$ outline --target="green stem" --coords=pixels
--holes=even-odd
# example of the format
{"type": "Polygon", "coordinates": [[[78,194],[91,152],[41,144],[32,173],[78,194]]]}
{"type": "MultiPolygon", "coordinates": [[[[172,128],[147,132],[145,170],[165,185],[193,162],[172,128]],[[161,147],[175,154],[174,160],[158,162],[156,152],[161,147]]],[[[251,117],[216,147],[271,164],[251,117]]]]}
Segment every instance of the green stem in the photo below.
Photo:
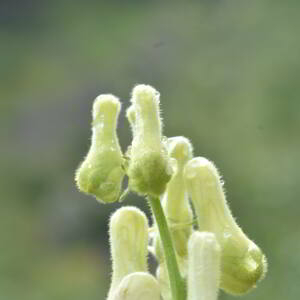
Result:
{"type": "Polygon", "coordinates": [[[186,290],[185,283],[183,279],[180,274],[174,249],[171,237],[165,216],[159,198],[155,197],[150,197],[149,195],[148,199],[156,221],[161,239],[169,277],[172,296],[173,300],[186,300],[186,290]]]}

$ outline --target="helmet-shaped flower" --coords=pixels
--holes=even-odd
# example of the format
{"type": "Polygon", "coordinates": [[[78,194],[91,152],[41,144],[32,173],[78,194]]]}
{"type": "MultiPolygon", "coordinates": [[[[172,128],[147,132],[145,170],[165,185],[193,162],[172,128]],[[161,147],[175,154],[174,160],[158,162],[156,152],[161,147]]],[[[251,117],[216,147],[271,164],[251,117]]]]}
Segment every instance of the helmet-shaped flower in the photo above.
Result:
{"type": "Polygon", "coordinates": [[[226,291],[233,294],[242,294],[248,291],[256,285],[257,281],[264,277],[266,270],[266,260],[264,255],[258,246],[248,238],[234,220],[226,201],[219,174],[213,163],[206,159],[201,157],[197,157],[189,161],[185,168],[185,177],[187,188],[193,202],[197,216],[199,230],[214,233],[222,249],[221,264],[221,280],[220,287],[226,291]]]}
{"type": "Polygon", "coordinates": [[[147,195],[159,196],[165,191],[166,185],[170,179],[172,171],[166,151],[162,142],[161,127],[161,122],[159,112],[159,94],[153,87],[146,85],[138,85],[133,89],[132,98],[132,107],[127,115],[131,124],[133,131],[133,140],[129,154],[130,156],[129,169],[128,167],[129,186],[132,190],[142,195],[147,195]]]}
{"type": "Polygon", "coordinates": [[[120,195],[122,182],[124,176],[124,172],[122,167],[123,159],[116,132],[117,120],[120,110],[121,105],[118,99],[112,95],[101,95],[96,98],[93,107],[92,140],[90,149],[86,157],[77,170],[75,179],[78,187],[82,192],[96,196],[97,200],[101,202],[108,203],[117,201],[120,195]]]}

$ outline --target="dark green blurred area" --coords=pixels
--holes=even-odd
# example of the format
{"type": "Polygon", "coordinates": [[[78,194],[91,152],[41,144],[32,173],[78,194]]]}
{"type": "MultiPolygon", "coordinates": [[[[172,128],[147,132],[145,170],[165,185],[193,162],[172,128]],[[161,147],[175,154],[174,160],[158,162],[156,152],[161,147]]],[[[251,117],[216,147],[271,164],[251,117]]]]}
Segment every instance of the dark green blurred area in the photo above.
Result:
{"type": "MultiPolygon", "coordinates": [[[[120,97],[124,108],[128,107],[131,88],[138,83],[150,84],[160,91],[165,136],[184,135],[192,140],[196,155],[204,156],[214,161],[224,177],[228,200],[238,222],[247,234],[260,245],[268,257],[269,269],[266,279],[253,291],[242,299],[269,300],[298,299],[300,295],[300,203],[299,157],[300,141],[300,34],[299,1],[260,0],[244,1],[203,0],[199,1],[46,1],[0,1],[0,163],[1,167],[0,194],[0,300],[54,300],[105,299],[111,273],[107,229],[108,217],[119,205],[100,205],[92,198],[79,193],[74,184],[74,172],[89,148],[92,100],[100,93],[112,93],[120,97]]],[[[118,132],[123,151],[130,144],[131,134],[123,110],[119,124],[118,132]]],[[[148,212],[145,202],[132,195],[126,202],[138,206],[148,212]]],[[[221,293],[220,299],[232,299],[232,296],[221,293]]]]}

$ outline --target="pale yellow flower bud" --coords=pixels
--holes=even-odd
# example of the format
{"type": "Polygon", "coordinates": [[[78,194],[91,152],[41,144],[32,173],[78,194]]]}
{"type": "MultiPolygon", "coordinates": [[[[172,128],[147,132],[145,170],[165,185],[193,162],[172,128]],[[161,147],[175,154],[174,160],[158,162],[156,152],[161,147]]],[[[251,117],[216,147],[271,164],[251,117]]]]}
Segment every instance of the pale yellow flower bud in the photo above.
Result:
{"type": "Polygon", "coordinates": [[[157,281],[153,276],[148,273],[142,272],[135,272],[123,278],[121,282],[115,292],[109,300],[160,300],[160,288],[157,281]]]}
{"type": "Polygon", "coordinates": [[[148,252],[147,248],[148,242],[148,222],[144,213],[135,207],[122,207],[113,214],[110,220],[110,239],[112,262],[112,278],[110,290],[108,299],[112,296],[125,276],[135,272],[147,272],[147,256],[148,252]]]}
{"type": "MultiPolygon", "coordinates": [[[[183,257],[187,255],[187,245],[189,237],[192,231],[193,213],[188,200],[188,197],[183,176],[183,169],[187,161],[192,158],[192,145],[186,137],[171,137],[166,141],[166,145],[168,153],[172,160],[174,167],[174,172],[170,181],[168,182],[166,190],[162,197],[162,205],[167,218],[170,230],[177,255],[183,257]]],[[[156,255],[160,262],[163,260],[160,238],[158,237],[155,242],[156,255]]]]}
{"type": "Polygon", "coordinates": [[[163,204],[164,211],[169,223],[176,252],[181,257],[187,255],[187,243],[192,229],[193,213],[189,203],[183,175],[183,169],[188,160],[192,159],[193,152],[191,143],[184,137],[174,137],[168,139],[167,146],[168,153],[171,158],[175,159],[176,163],[175,171],[171,179],[167,185],[167,189],[163,196],[163,204]]]}
{"type": "Polygon", "coordinates": [[[75,178],[77,185],[82,192],[96,196],[97,200],[106,203],[118,201],[120,195],[122,182],[124,176],[124,172],[122,168],[123,160],[122,154],[116,133],[117,120],[120,110],[121,105],[118,99],[112,95],[99,95],[94,102],[93,109],[92,140],[90,149],[86,157],[77,170],[75,178]]]}
{"type": "MultiPolygon", "coordinates": [[[[169,138],[165,141],[168,154],[172,160],[174,171],[173,175],[170,181],[168,182],[166,190],[162,197],[162,204],[168,223],[177,258],[178,265],[180,270],[181,275],[184,279],[187,274],[187,248],[188,242],[193,226],[193,213],[189,203],[183,175],[183,170],[185,165],[192,157],[192,146],[187,138],[181,136],[169,138]]],[[[172,300],[169,279],[160,238],[157,233],[154,243],[155,255],[159,262],[157,273],[157,277],[160,284],[164,300],[172,300]]]]}
{"type": "Polygon", "coordinates": [[[187,282],[188,288],[188,300],[217,300],[220,280],[221,256],[221,249],[213,233],[195,231],[191,236],[188,245],[188,278],[187,282]]]}
{"type": "Polygon", "coordinates": [[[199,230],[206,231],[214,233],[222,249],[221,268],[221,288],[230,293],[237,294],[241,294],[247,292],[256,285],[257,281],[264,277],[266,269],[266,260],[264,255],[260,249],[245,235],[232,216],[230,210],[226,201],[219,174],[213,163],[202,157],[198,157],[191,160],[186,164],[184,174],[186,181],[188,191],[192,199],[197,217],[199,230]]]}
{"type": "MultiPolygon", "coordinates": [[[[159,112],[159,94],[155,89],[150,86],[144,85],[139,85],[134,88],[132,95],[132,103],[135,114],[135,121],[129,121],[134,123],[134,129],[133,140],[130,152],[130,161],[128,171],[129,185],[132,190],[143,195],[147,194],[155,196],[158,196],[164,192],[167,183],[171,177],[172,170],[169,164],[169,159],[162,143],[161,126],[161,122],[159,112]]],[[[129,110],[129,120],[131,118],[129,110]]]]}

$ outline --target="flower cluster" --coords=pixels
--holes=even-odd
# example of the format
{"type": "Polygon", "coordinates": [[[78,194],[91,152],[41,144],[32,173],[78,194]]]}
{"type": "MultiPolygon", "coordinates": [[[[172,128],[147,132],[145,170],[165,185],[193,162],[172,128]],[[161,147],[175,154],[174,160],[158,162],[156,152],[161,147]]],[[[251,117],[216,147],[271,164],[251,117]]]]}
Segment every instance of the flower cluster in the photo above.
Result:
{"type": "Polygon", "coordinates": [[[186,137],[175,137],[167,138],[162,135],[162,124],[159,107],[159,94],[152,86],[138,85],[133,89],[131,103],[126,115],[132,130],[133,139],[125,154],[121,151],[116,132],[117,120],[121,107],[120,101],[114,95],[101,95],[95,99],[93,108],[92,139],[90,150],[76,172],[75,180],[79,189],[83,192],[95,196],[98,201],[105,203],[120,201],[122,197],[122,185],[124,176],[128,176],[128,189],[147,198],[152,209],[154,220],[153,228],[149,228],[146,216],[138,208],[125,206],[116,211],[110,219],[110,240],[113,269],[110,289],[107,300],[143,299],[156,300],[162,299],[167,300],[217,300],[219,288],[229,293],[239,295],[243,294],[255,287],[257,282],[264,277],[267,267],[266,258],[258,246],[248,238],[233,218],[224,194],[223,184],[218,171],[212,162],[202,157],[193,157],[193,147],[186,137]],[[158,267],[155,276],[149,273],[147,263],[148,250],[156,256],[158,267]]]}

